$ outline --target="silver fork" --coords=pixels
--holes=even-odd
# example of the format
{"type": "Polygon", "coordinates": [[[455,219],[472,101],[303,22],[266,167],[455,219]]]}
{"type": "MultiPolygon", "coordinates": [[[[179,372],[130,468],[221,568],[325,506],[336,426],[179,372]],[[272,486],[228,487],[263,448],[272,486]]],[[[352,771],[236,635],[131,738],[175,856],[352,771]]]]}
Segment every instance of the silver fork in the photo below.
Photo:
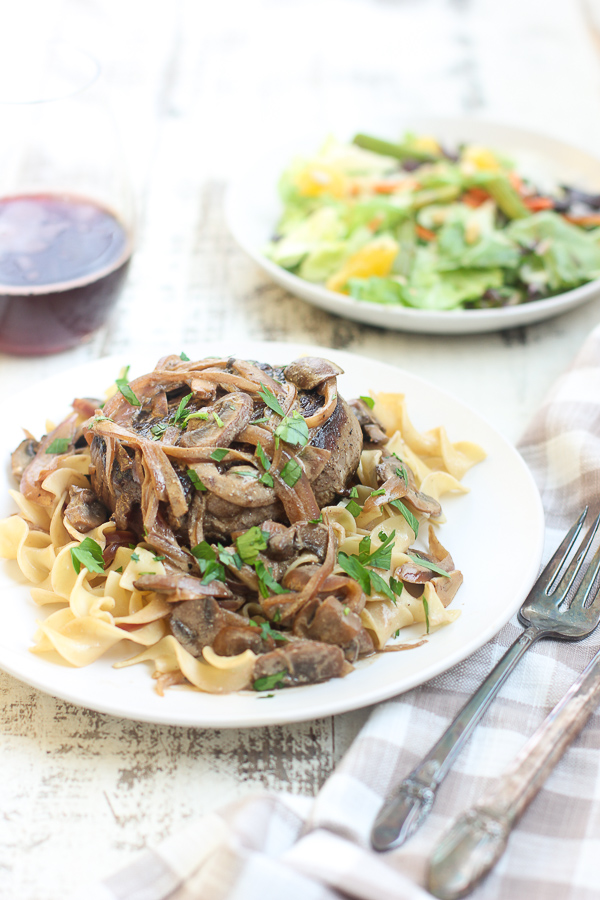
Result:
{"type": "Polygon", "coordinates": [[[588,605],[600,567],[600,549],[596,552],[570,603],[562,608],[580,572],[600,524],[600,514],[592,523],[566,570],[565,565],[581,531],[588,511],[587,506],[569,531],[535,583],[521,607],[518,616],[525,629],[508,650],[474,695],[466,704],[423,760],[388,796],[376,818],[371,834],[371,842],[374,850],[383,851],[399,847],[418,829],[432,808],[437,790],[483,715],[522,656],[539,639],[549,637],[577,641],[591,634],[600,620],[600,598],[594,597],[594,602],[588,605]]]}

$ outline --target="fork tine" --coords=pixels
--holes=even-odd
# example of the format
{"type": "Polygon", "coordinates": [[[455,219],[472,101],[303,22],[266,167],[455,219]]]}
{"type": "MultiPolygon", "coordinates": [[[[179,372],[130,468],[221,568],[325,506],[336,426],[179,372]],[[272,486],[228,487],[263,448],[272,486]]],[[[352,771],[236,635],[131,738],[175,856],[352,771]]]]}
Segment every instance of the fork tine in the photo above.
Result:
{"type": "MultiPolygon", "coordinates": [[[[584,577],[579,585],[570,605],[569,609],[581,609],[585,608],[588,601],[596,580],[600,571],[600,548],[598,548],[589,565],[584,577]]],[[[592,603],[589,608],[598,608],[600,605],[600,592],[596,590],[596,595],[592,603]]],[[[600,524],[600,515],[596,521],[597,525],[600,524]]]]}
{"type": "Polygon", "coordinates": [[[572,526],[567,533],[559,546],[544,568],[535,585],[536,593],[541,592],[548,594],[552,593],[561,570],[570,553],[581,530],[588,511],[588,506],[586,506],[576,522],[572,526]]]}
{"type": "Polygon", "coordinates": [[[567,597],[581,569],[589,549],[592,544],[600,523],[600,514],[590,526],[579,546],[576,555],[571,562],[558,584],[556,589],[557,595],[553,600],[555,607],[560,606],[567,597]]]}

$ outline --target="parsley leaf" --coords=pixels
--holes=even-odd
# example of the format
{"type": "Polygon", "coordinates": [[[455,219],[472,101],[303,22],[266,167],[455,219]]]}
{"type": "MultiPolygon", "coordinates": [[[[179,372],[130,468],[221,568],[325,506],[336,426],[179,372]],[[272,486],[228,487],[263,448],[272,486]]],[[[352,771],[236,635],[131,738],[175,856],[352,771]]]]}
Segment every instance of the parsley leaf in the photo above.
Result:
{"type": "Polygon", "coordinates": [[[362,395],[358,398],[362,401],[372,410],[374,408],[375,402],[373,398],[369,396],[362,395]]]}
{"type": "Polygon", "coordinates": [[[390,587],[395,594],[399,597],[401,596],[403,590],[403,586],[402,582],[398,580],[391,576],[389,580],[390,587]]]}
{"type": "Polygon", "coordinates": [[[389,569],[391,565],[391,558],[392,548],[395,538],[396,533],[394,529],[385,539],[381,546],[374,551],[370,556],[368,562],[372,566],[383,569],[389,569]]]}
{"type": "Polygon", "coordinates": [[[226,565],[228,565],[238,570],[242,568],[242,561],[239,555],[230,548],[224,548],[222,544],[217,545],[219,552],[219,560],[226,565]]]}
{"type": "Polygon", "coordinates": [[[371,492],[370,497],[375,497],[382,496],[386,494],[386,489],[382,487],[378,489],[371,492]]]}
{"type": "Polygon", "coordinates": [[[218,448],[211,453],[211,459],[212,459],[218,462],[222,461],[229,451],[227,448],[218,448]]]}
{"type": "Polygon", "coordinates": [[[61,454],[65,453],[68,449],[71,441],[67,438],[55,438],[45,450],[45,454],[61,454]]]}
{"type": "Polygon", "coordinates": [[[321,513],[318,518],[308,520],[310,524],[319,524],[323,522],[323,517],[322,513],[321,513]]]}
{"type": "Polygon", "coordinates": [[[183,361],[190,361],[190,358],[182,351],[180,354],[180,359],[183,361]]]}
{"type": "Polygon", "coordinates": [[[224,424],[222,420],[215,411],[214,412],[213,410],[212,415],[218,427],[220,428],[224,427],[224,424]]]}
{"type": "Polygon", "coordinates": [[[128,378],[129,366],[127,366],[123,375],[121,378],[116,379],[115,384],[120,392],[131,405],[141,407],[141,402],[137,397],[129,385],[128,378]]]}
{"type": "Polygon", "coordinates": [[[271,462],[267,456],[261,444],[259,442],[256,447],[255,455],[257,456],[263,468],[267,471],[271,468],[271,462]]]}
{"type": "Polygon", "coordinates": [[[349,493],[350,498],[357,499],[359,496],[358,491],[356,486],[353,486],[350,491],[350,495],[349,493]]]}
{"type": "Polygon", "coordinates": [[[82,565],[90,572],[98,573],[100,574],[104,572],[104,561],[100,545],[90,537],[87,537],[76,547],[71,548],[71,555],[73,567],[78,575],[82,565]]]}
{"type": "Polygon", "coordinates": [[[415,538],[418,537],[419,528],[419,524],[418,520],[410,510],[399,500],[393,500],[389,503],[400,512],[407,522],[409,526],[413,531],[415,535],[415,538]]]}
{"type": "Polygon", "coordinates": [[[273,392],[261,382],[262,390],[258,392],[260,396],[268,407],[284,419],[285,414],[273,392]]]}
{"type": "Polygon", "coordinates": [[[291,417],[286,416],[278,426],[275,431],[275,435],[291,445],[298,446],[304,446],[308,443],[309,437],[309,432],[308,427],[304,418],[296,409],[291,417]]]}
{"type": "Polygon", "coordinates": [[[271,690],[288,675],[287,670],[283,670],[283,671],[259,678],[254,681],[253,688],[256,691],[271,690]]]}
{"type": "Polygon", "coordinates": [[[206,491],[207,489],[193,468],[187,468],[187,474],[195,489],[199,491],[206,491]]]}
{"type": "Polygon", "coordinates": [[[269,591],[276,594],[282,594],[287,593],[286,589],[281,586],[274,578],[271,571],[266,567],[262,561],[257,559],[254,564],[259,584],[259,590],[263,598],[266,599],[270,596],[269,591]]]}
{"type": "Polygon", "coordinates": [[[215,551],[207,541],[204,540],[192,548],[191,549],[192,555],[198,560],[216,561],[217,555],[215,551]]]}
{"type": "Polygon", "coordinates": [[[269,487],[273,487],[274,483],[273,478],[271,474],[266,472],[260,477],[259,482],[269,487]]]}
{"type": "Polygon", "coordinates": [[[157,562],[165,560],[166,557],[163,555],[154,555],[153,558],[154,561],[157,562]]]}
{"type": "Polygon", "coordinates": [[[343,552],[338,553],[338,564],[348,575],[359,583],[365,594],[370,594],[370,574],[355,556],[349,556],[343,552]]]}
{"type": "Polygon", "coordinates": [[[370,570],[369,574],[372,586],[375,591],[382,593],[396,606],[396,599],[390,587],[378,573],[370,570]]]}
{"type": "Polygon", "coordinates": [[[201,573],[203,574],[202,584],[208,584],[213,581],[216,580],[223,582],[225,581],[225,571],[223,566],[215,560],[209,560],[201,559],[198,560],[201,573]]]}
{"type": "Polygon", "coordinates": [[[285,464],[280,473],[280,477],[288,486],[293,487],[301,477],[303,470],[299,462],[295,459],[291,458],[285,464]]]}
{"type": "Polygon", "coordinates": [[[425,616],[426,629],[426,633],[429,634],[430,632],[430,626],[429,613],[428,602],[424,596],[422,599],[425,616]]]}
{"type": "Polygon", "coordinates": [[[205,420],[208,418],[208,413],[203,410],[195,412],[186,414],[180,424],[180,428],[186,428],[190,420],[195,418],[205,420]]]}
{"type": "Polygon", "coordinates": [[[430,570],[448,578],[450,578],[450,574],[446,571],[440,567],[426,559],[416,554],[408,553],[409,558],[414,562],[430,570]]]}
{"type": "Polygon", "coordinates": [[[347,503],[345,508],[349,511],[354,518],[356,518],[362,513],[362,507],[352,499],[347,503]]]}
{"type": "Polygon", "coordinates": [[[268,621],[266,621],[261,624],[261,639],[266,640],[269,636],[275,640],[284,641],[288,641],[289,639],[287,636],[276,630],[272,628],[272,627],[268,621]]]}
{"type": "Polygon", "coordinates": [[[159,440],[163,436],[166,431],[168,427],[168,423],[161,423],[155,425],[150,428],[150,431],[153,437],[151,438],[154,440],[159,440]]]}
{"type": "Polygon", "coordinates": [[[134,552],[131,555],[130,559],[134,561],[134,562],[138,562],[140,558],[138,553],[134,552]]]}
{"type": "Polygon", "coordinates": [[[358,557],[361,563],[369,562],[370,554],[371,541],[370,536],[366,535],[360,542],[359,547],[359,552],[358,557]]]}
{"type": "Polygon", "coordinates": [[[267,541],[270,535],[269,532],[264,532],[257,526],[253,526],[240,536],[236,538],[236,544],[237,550],[243,562],[252,565],[255,563],[259,552],[267,548],[267,541]]]}
{"type": "Polygon", "coordinates": [[[172,421],[174,425],[182,424],[184,417],[184,411],[186,407],[193,395],[192,393],[191,393],[182,398],[174,415],[172,421]]]}

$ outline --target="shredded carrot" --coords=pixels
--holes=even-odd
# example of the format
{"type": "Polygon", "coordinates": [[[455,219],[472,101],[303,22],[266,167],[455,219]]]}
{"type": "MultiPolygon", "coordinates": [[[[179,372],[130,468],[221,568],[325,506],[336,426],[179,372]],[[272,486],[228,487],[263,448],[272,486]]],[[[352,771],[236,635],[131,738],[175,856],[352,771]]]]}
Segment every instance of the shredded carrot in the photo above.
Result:
{"type": "Polygon", "coordinates": [[[520,194],[525,193],[524,185],[522,180],[518,173],[514,171],[510,171],[508,176],[511,186],[520,194]]]}
{"type": "Polygon", "coordinates": [[[530,211],[535,212],[554,208],[554,203],[551,198],[538,196],[528,197],[523,198],[523,203],[530,211]]]}
{"type": "Polygon", "coordinates": [[[384,194],[390,194],[395,192],[402,184],[404,180],[390,180],[388,181],[383,181],[377,182],[372,185],[372,188],[375,193],[384,194]]]}
{"type": "Polygon", "coordinates": [[[432,231],[418,224],[417,224],[415,229],[417,236],[423,240],[428,241],[432,241],[436,239],[436,234],[432,231]]]}
{"type": "Polygon", "coordinates": [[[564,215],[564,218],[570,223],[581,226],[600,226],[600,214],[591,214],[589,215],[576,216],[568,215],[564,215]]]}
{"type": "Polygon", "coordinates": [[[478,207],[491,198],[488,192],[481,188],[473,187],[466,191],[461,198],[464,203],[469,206],[474,208],[478,207]]]}

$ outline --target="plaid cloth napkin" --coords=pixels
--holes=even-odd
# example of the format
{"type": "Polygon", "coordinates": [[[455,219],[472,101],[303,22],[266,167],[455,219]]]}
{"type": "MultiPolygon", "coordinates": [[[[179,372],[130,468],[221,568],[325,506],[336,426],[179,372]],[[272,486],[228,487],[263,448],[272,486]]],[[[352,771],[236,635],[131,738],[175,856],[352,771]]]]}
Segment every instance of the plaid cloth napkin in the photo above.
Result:
{"type": "MultiPolygon", "coordinates": [[[[339,766],[315,798],[262,793],[210,815],[143,855],[122,871],[80,891],[73,900],[326,900],[349,897],[364,900],[432,900],[424,887],[427,862],[435,843],[460,811],[472,804],[509,763],[600,646],[600,633],[579,644],[541,641],[524,658],[488,712],[440,790],[434,809],[419,832],[400,850],[381,855],[369,850],[369,832],[375,816],[388,790],[413,768],[521,631],[515,618],[488,644],[466,661],[417,689],[378,706],[339,766]]],[[[596,714],[563,758],[513,832],[506,853],[491,875],[471,896],[478,900],[600,900],[600,715],[596,714]]],[[[600,508],[600,326],[587,341],[571,369],[560,378],[521,441],[521,450],[538,482],[547,516],[547,557],[586,502],[595,516],[600,508]]]]}

